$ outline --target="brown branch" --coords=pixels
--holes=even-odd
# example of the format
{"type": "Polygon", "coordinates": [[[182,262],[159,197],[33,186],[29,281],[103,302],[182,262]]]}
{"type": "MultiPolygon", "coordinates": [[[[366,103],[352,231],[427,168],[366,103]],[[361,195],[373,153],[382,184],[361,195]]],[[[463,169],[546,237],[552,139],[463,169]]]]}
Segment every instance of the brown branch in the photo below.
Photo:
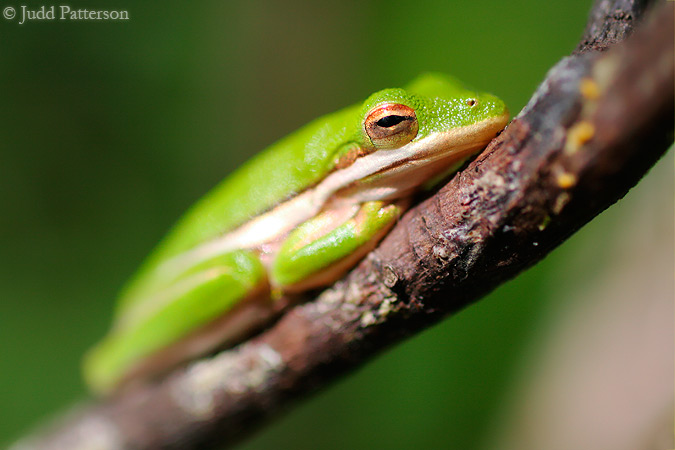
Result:
{"type": "Polygon", "coordinates": [[[673,143],[673,2],[660,4],[651,20],[645,22],[631,38],[606,52],[598,52],[628,34],[632,23],[644,8],[642,2],[599,0],[577,53],[555,65],[523,111],[488,148],[439,192],[409,212],[374,252],[344,279],[312,301],[291,309],[273,326],[242,345],[179,370],[160,383],[97,404],[86,406],[31,439],[29,448],[49,449],[58,448],[208,448],[212,445],[232,443],[293,400],[324,385],[396,341],[422,329],[474,301],[546,255],[579,228],[626,193],[673,143]]]}
{"type": "Polygon", "coordinates": [[[649,2],[648,0],[596,0],[590,14],[584,33],[574,53],[581,53],[587,51],[602,51],[613,45],[626,39],[633,29],[636,21],[642,16],[649,2]]]}

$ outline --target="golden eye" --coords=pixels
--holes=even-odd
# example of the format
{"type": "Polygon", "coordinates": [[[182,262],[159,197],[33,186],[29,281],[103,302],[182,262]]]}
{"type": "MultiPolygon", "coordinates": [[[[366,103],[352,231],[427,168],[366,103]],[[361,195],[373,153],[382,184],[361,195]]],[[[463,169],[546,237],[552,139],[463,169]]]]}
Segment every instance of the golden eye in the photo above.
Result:
{"type": "Polygon", "coordinates": [[[376,106],[367,115],[364,123],[364,127],[367,134],[374,146],[379,149],[389,149],[401,147],[411,141],[417,135],[418,129],[418,123],[415,112],[412,108],[402,104],[392,103],[387,103],[376,106]]]}
{"type": "Polygon", "coordinates": [[[466,100],[466,104],[470,107],[472,107],[476,105],[477,104],[477,100],[472,98],[466,100]]]}

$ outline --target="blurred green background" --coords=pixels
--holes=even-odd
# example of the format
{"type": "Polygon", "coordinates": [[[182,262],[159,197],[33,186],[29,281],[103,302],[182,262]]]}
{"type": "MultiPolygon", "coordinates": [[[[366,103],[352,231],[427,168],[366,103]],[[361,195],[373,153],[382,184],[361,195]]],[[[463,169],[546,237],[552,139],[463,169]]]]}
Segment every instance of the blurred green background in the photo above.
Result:
{"type": "MultiPolygon", "coordinates": [[[[375,90],[404,84],[421,71],[434,70],[450,73],[481,89],[497,93],[517,114],[552,64],[574,49],[585,23],[590,0],[544,2],[533,0],[456,2],[419,0],[414,2],[198,2],[70,2],[76,8],[128,9],[129,22],[30,22],[23,25],[0,18],[0,381],[0,444],[14,439],[45,417],[87,396],[79,375],[80,356],[105,332],[116,291],[173,222],[194,201],[253,153],[312,119],[362,99],[375,90]]],[[[391,350],[355,374],[301,404],[243,444],[241,448],[481,448],[492,433],[524,355],[559,303],[570,299],[555,293],[592,282],[624,220],[632,215],[630,196],[590,225],[542,263],[467,310],[391,350]]],[[[667,191],[667,208],[672,208],[671,165],[645,180],[646,192],[667,191]]],[[[54,3],[30,2],[33,8],[54,3]]]]}

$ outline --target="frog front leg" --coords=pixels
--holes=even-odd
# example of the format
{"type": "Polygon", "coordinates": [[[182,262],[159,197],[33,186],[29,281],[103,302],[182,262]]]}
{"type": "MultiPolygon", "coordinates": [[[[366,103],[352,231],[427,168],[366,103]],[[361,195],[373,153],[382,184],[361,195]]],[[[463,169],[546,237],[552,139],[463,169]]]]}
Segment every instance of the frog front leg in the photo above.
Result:
{"type": "Polygon", "coordinates": [[[296,228],[283,242],[272,265],[270,273],[270,282],[275,291],[298,292],[330,284],[340,277],[376,246],[379,241],[389,230],[403,211],[403,206],[379,201],[370,201],[362,204],[354,214],[342,223],[335,223],[331,219],[331,210],[326,211],[296,228]]]}

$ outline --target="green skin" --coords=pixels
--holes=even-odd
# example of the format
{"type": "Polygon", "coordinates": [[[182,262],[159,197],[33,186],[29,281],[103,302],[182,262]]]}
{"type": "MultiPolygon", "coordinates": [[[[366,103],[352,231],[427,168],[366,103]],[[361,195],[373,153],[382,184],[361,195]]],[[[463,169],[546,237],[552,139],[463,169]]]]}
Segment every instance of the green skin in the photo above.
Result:
{"type": "MultiPolygon", "coordinates": [[[[296,293],[332,282],[375,245],[395,222],[408,204],[404,201],[429,178],[445,173],[485,146],[507,123],[508,112],[503,102],[492,95],[470,91],[453,78],[436,74],[424,74],[403,89],[386,89],[371,95],[366,101],[320,118],[282,139],[252,159],[222,182],[190,209],[146,261],[121,294],[110,333],[87,354],[84,363],[85,378],[94,392],[105,394],[115,390],[135,379],[155,376],[180,360],[195,356],[188,354],[152,369],[137,371],[144,361],[182,341],[256,297],[265,296],[270,311],[279,311],[274,302],[284,293],[296,293]],[[365,126],[369,113],[384,104],[399,104],[414,109],[418,131],[382,147],[368,133],[365,126]],[[425,170],[417,169],[402,152],[408,149],[450,155],[424,164],[425,170]],[[354,172],[362,160],[383,165],[365,174],[354,172]],[[318,191],[329,192],[319,200],[294,204],[318,191]],[[344,167],[344,156],[356,151],[353,167],[344,167]],[[262,217],[267,217],[255,231],[247,230],[262,217]]],[[[233,327],[244,330],[261,326],[256,320],[233,327]]]]}

